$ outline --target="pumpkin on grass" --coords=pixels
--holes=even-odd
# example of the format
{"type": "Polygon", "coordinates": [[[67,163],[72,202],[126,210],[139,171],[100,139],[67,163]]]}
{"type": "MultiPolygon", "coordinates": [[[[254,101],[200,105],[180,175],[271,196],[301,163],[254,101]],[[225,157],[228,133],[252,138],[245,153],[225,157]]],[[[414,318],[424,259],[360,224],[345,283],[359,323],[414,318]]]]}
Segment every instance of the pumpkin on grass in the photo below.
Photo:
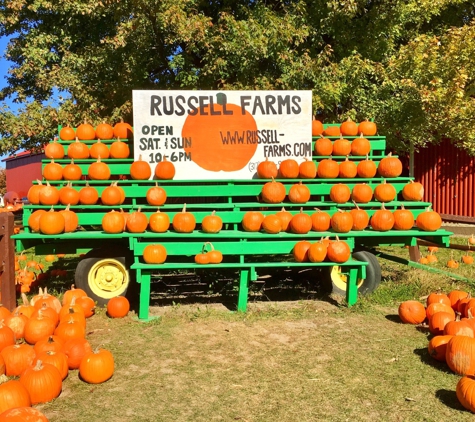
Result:
{"type": "Polygon", "coordinates": [[[111,378],[114,372],[114,359],[112,353],[105,349],[97,349],[86,354],[82,360],[79,369],[79,374],[82,380],[91,384],[97,384],[102,383],[111,378]]]}
{"type": "Polygon", "coordinates": [[[451,335],[439,335],[434,337],[429,341],[428,348],[428,352],[431,357],[439,361],[446,362],[446,352],[447,344],[453,336],[451,335]]]}
{"type": "Polygon", "coordinates": [[[408,324],[419,324],[423,322],[427,317],[425,308],[423,304],[417,301],[413,300],[409,300],[401,303],[398,309],[398,314],[402,322],[408,324]]]}
{"type": "Polygon", "coordinates": [[[466,375],[461,378],[458,382],[456,388],[456,394],[457,398],[462,406],[473,413],[475,413],[475,397],[474,393],[475,389],[475,377],[472,375],[466,375]]]}
{"type": "Polygon", "coordinates": [[[32,404],[45,403],[52,400],[60,395],[62,388],[62,378],[58,369],[53,364],[44,363],[40,360],[37,360],[36,364],[26,369],[21,375],[19,380],[29,392],[31,401],[32,404]]]}
{"type": "Polygon", "coordinates": [[[447,344],[446,355],[446,360],[447,364],[451,370],[460,375],[475,375],[475,339],[464,336],[453,336],[447,344]]]}
{"type": "Polygon", "coordinates": [[[110,299],[107,304],[107,314],[112,318],[121,318],[126,317],[130,309],[130,304],[127,298],[123,296],[117,296],[110,299]]]}
{"type": "MultiPolygon", "coordinates": [[[[23,385],[20,381],[16,380],[9,380],[3,373],[0,377],[0,416],[12,409],[27,407],[31,406],[31,401],[30,396],[27,389],[23,385]]],[[[18,419],[18,421],[24,422],[23,418],[22,420],[18,419]]]]}

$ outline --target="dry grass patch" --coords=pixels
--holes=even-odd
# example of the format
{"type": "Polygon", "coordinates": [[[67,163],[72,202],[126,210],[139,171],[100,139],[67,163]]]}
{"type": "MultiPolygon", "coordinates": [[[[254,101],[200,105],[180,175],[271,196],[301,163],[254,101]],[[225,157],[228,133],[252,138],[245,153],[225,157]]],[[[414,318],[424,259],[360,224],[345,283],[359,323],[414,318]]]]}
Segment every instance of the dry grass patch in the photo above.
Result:
{"type": "Polygon", "coordinates": [[[248,314],[231,313],[218,307],[185,306],[160,308],[161,319],[150,323],[139,323],[131,317],[120,320],[110,320],[101,312],[89,321],[89,340],[95,346],[102,345],[112,351],[116,359],[116,371],[112,379],[102,385],[92,386],[79,381],[75,372],[71,372],[58,399],[41,407],[51,421],[169,421],[305,421],[326,420],[389,421],[472,420],[473,416],[461,408],[455,397],[455,386],[459,377],[448,372],[445,366],[432,362],[427,355],[427,334],[416,329],[396,322],[396,308],[375,308],[369,314],[351,310],[324,302],[303,302],[252,305],[248,314]]]}

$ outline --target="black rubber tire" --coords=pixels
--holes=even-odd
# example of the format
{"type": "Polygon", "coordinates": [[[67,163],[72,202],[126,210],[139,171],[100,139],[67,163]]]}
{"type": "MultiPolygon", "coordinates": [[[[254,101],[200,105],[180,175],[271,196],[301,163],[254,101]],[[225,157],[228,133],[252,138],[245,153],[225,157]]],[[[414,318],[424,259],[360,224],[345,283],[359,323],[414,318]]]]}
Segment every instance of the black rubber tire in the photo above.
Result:
{"type": "Polygon", "coordinates": [[[129,261],[125,255],[125,251],[116,251],[115,256],[111,256],[111,253],[103,249],[95,249],[88,252],[82,260],[77,265],[75,273],[75,286],[82,289],[96,302],[98,306],[102,306],[106,305],[111,297],[103,297],[95,293],[91,288],[88,281],[89,273],[94,265],[99,261],[104,259],[115,260],[124,266],[127,272],[127,285],[120,295],[125,297],[130,289],[130,286],[135,284],[133,278],[134,271],[129,271],[129,261]]]}
{"type": "MultiPolygon", "coordinates": [[[[368,266],[366,268],[366,278],[358,287],[358,293],[364,295],[373,292],[379,285],[381,281],[381,268],[378,260],[375,255],[367,251],[357,251],[352,254],[353,259],[360,261],[368,262],[368,266]]],[[[331,275],[332,267],[325,267],[322,272],[322,279],[323,287],[326,292],[342,295],[346,295],[346,289],[341,288],[341,284],[336,284],[331,275]]]]}

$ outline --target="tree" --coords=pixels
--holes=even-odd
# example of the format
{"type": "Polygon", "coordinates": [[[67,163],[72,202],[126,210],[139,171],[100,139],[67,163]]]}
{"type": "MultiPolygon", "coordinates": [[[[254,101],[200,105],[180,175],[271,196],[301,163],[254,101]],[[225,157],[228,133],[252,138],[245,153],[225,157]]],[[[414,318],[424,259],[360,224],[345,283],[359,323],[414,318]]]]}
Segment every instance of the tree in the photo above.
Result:
{"type": "Polygon", "coordinates": [[[6,194],[6,169],[4,168],[0,168],[0,196],[2,196],[6,194]]]}
{"type": "Polygon", "coordinates": [[[0,100],[10,97],[24,105],[17,115],[4,106],[0,111],[0,134],[3,139],[0,152],[12,152],[21,147],[38,148],[55,134],[57,125],[69,122],[77,126],[85,117],[96,124],[103,118],[117,122],[120,115],[130,121],[132,114],[131,91],[138,89],[312,89],[315,114],[324,121],[341,121],[348,117],[353,119],[374,118],[394,149],[405,150],[411,143],[417,147],[448,137],[470,151],[474,151],[475,133],[469,129],[469,118],[474,115],[474,84],[475,79],[473,2],[457,0],[430,1],[426,0],[316,0],[221,1],[185,0],[83,0],[59,0],[53,5],[45,0],[0,1],[0,35],[11,36],[6,57],[13,62],[8,79],[8,86],[1,92],[0,100]],[[48,103],[56,89],[60,93],[59,106],[48,103]]]}

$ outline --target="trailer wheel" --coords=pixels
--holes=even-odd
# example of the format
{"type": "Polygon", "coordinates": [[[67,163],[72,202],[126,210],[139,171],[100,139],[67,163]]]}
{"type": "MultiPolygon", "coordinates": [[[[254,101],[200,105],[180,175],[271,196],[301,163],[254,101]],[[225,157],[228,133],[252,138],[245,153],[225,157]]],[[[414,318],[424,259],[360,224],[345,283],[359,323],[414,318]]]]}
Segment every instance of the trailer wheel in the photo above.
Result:
{"type": "Polygon", "coordinates": [[[117,296],[125,296],[130,283],[130,278],[126,263],[126,259],[124,256],[112,257],[102,257],[103,253],[96,251],[92,251],[88,254],[78,263],[75,274],[75,281],[76,287],[81,288],[100,306],[106,305],[111,298],[117,296]]]}
{"type": "MultiPolygon", "coordinates": [[[[352,254],[353,259],[368,262],[368,266],[366,268],[366,279],[359,279],[357,283],[359,293],[363,295],[373,292],[379,285],[381,281],[381,268],[378,260],[375,255],[367,251],[359,251],[352,254]]],[[[329,292],[341,295],[346,295],[347,280],[347,276],[341,272],[341,267],[337,266],[325,267],[323,270],[322,280],[325,290],[329,292]]]]}

